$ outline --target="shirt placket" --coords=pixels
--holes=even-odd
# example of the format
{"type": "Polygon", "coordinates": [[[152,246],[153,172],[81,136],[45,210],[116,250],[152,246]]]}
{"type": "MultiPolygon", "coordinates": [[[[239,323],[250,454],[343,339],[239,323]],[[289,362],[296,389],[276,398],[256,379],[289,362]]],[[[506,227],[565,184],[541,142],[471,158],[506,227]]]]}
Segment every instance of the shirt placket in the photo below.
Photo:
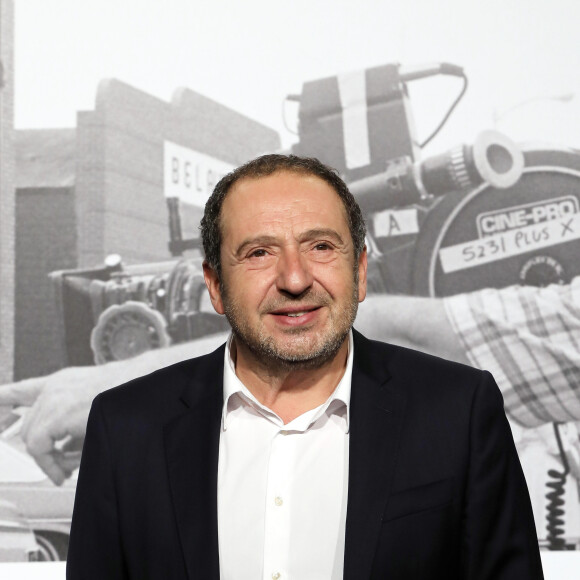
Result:
{"type": "Polygon", "coordinates": [[[292,473],[294,469],[296,437],[300,436],[299,432],[291,434],[281,429],[272,440],[268,472],[265,514],[264,554],[263,580],[290,580],[289,560],[290,542],[290,513],[292,504],[291,489],[292,473]]]}

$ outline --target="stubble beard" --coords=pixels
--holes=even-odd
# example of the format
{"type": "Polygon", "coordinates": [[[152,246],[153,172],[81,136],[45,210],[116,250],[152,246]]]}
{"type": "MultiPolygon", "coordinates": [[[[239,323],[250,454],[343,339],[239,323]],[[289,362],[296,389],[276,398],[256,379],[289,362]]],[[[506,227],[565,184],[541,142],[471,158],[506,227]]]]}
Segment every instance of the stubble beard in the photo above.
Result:
{"type": "MultiPolygon", "coordinates": [[[[278,344],[275,338],[267,333],[263,325],[256,328],[252,327],[244,315],[242,307],[230,297],[226,288],[222,286],[222,298],[226,317],[230,325],[237,344],[243,344],[263,367],[273,373],[320,368],[335,357],[346,339],[355,320],[358,308],[358,277],[356,272],[350,301],[336,311],[330,311],[328,326],[323,335],[312,338],[307,335],[309,329],[291,328],[285,331],[287,335],[297,338],[290,347],[278,344]]],[[[275,304],[269,304],[266,311],[273,311],[290,305],[294,306],[301,303],[312,303],[325,307],[330,307],[332,302],[328,295],[320,295],[312,290],[297,298],[283,298],[275,304]]]]}

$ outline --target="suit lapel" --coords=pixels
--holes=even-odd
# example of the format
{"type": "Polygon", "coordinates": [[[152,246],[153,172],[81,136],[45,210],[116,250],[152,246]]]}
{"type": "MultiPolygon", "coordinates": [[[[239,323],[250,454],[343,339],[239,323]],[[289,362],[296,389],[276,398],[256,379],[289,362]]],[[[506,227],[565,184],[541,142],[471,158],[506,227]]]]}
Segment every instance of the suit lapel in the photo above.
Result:
{"type": "Polygon", "coordinates": [[[395,387],[395,381],[391,381],[386,366],[384,345],[379,349],[354,330],[354,362],[350,408],[349,483],[346,527],[344,580],[359,580],[370,577],[373,559],[381,527],[381,520],[388,498],[395,469],[405,403],[403,391],[395,387]]]}
{"type": "Polygon", "coordinates": [[[223,399],[223,363],[224,351],[222,347],[198,363],[190,382],[182,395],[185,413],[174,419],[165,426],[164,435],[168,474],[174,508],[182,549],[189,578],[203,578],[209,580],[219,580],[219,570],[217,516],[217,475],[220,427],[223,399]]]}

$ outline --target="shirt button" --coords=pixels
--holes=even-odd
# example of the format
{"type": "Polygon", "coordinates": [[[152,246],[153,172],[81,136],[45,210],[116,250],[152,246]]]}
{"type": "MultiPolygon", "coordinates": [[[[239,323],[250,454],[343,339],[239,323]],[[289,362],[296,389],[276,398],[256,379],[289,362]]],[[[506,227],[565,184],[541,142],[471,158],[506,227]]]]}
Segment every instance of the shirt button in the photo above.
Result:
{"type": "Polygon", "coordinates": [[[282,506],[283,504],[283,499],[281,497],[277,496],[274,500],[275,505],[278,506],[282,506]]]}
{"type": "Polygon", "coordinates": [[[279,580],[281,576],[282,575],[278,572],[276,572],[272,574],[272,579],[275,580],[279,580]]]}
{"type": "Polygon", "coordinates": [[[282,430],[281,429],[280,434],[285,436],[289,434],[289,431],[287,430],[282,430]]]}

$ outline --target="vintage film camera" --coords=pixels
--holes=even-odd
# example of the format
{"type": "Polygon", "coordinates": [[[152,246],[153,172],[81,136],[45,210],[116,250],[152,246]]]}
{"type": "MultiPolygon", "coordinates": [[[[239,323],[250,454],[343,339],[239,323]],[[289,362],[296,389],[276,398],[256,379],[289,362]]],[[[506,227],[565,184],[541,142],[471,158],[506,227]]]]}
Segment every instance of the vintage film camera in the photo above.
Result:
{"type": "MultiPolygon", "coordinates": [[[[515,284],[544,286],[553,283],[567,283],[580,272],[580,152],[563,147],[518,145],[496,131],[484,131],[471,143],[423,160],[420,149],[437,134],[467,89],[467,80],[461,67],[444,63],[414,68],[390,64],[304,83],[301,94],[287,97],[298,104],[298,142],[291,148],[292,153],[317,157],[342,173],[363,209],[368,224],[369,288],[371,292],[431,296],[443,296],[490,287],[499,288],[515,284]],[[434,133],[422,143],[417,142],[407,84],[436,75],[445,75],[463,80],[463,87],[434,133]]],[[[98,364],[128,358],[147,350],[197,338],[228,328],[223,319],[213,314],[207,303],[201,268],[202,259],[198,240],[183,240],[178,199],[168,198],[170,251],[173,258],[163,263],[123,266],[120,257],[110,256],[102,268],[52,273],[57,292],[68,365],[98,364]],[[187,249],[188,258],[180,258],[187,249]]],[[[566,472],[555,454],[548,477],[544,468],[531,495],[546,499],[536,520],[542,544],[555,549],[569,549],[577,544],[579,522],[570,521],[573,511],[562,507],[574,490],[570,483],[565,490],[566,472]]]]}

